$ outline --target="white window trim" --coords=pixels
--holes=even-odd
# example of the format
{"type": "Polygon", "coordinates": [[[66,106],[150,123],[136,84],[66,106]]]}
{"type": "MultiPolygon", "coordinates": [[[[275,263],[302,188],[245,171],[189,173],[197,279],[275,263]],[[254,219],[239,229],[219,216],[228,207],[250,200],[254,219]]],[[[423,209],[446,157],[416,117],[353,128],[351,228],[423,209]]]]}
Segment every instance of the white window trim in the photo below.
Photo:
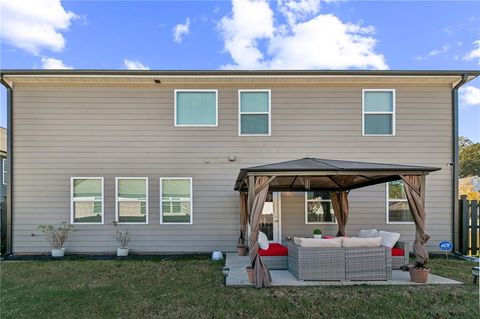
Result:
{"type": "Polygon", "coordinates": [[[269,89],[242,89],[238,90],[238,136],[271,136],[271,90],[269,89]],[[241,109],[241,93],[244,92],[264,92],[268,93],[268,112],[242,112],[241,109]],[[245,115],[243,114],[249,114],[253,115],[257,114],[268,115],[268,133],[266,134],[242,134],[241,129],[241,115],[245,115]]]}
{"type": "MultiPolygon", "coordinates": [[[[149,220],[149,192],[148,177],[115,177],[115,221],[120,224],[132,224],[136,225],[141,224],[148,224],[149,220]],[[120,222],[119,219],[118,202],[119,204],[118,195],[118,181],[121,180],[141,180],[141,179],[145,180],[146,184],[146,200],[145,198],[146,206],[146,215],[145,222],[120,222]]],[[[136,200],[131,200],[134,201],[136,200]]]]}
{"type": "Polygon", "coordinates": [[[160,202],[159,200],[160,214],[160,224],[173,225],[186,225],[193,224],[193,178],[191,177],[161,177],[160,180],[160,185],[159,189],[160,191],[159,196],[160,202]],[[163,222],[163,208],[162,181],[164,180],[189,180],[190,184],[190,221],[188,222],[163,222]]]}
{"type": "Polygon", "coordinates": [[[386,223],[389,224],[401,224],[410,225],[415,223],[413,222],[399,222],[389,221],[389,205],[390,201],[405,202],[409,203],[407,199],[394,199],[390,200],[389,195],[389,184],[387,181],[386,186],[386,223]]]}
{"type": "Polygon", "coordinates": [[[6,158],[2,158],[2,183],[3,185],[7,185],[6,176],[7,178],[6,158]]]}
{"type": "Polygon", "coordinates": [[[395,136],[396,134],[396,89],[362,89],[362,136],[395,136]],[[388,112],[365,112],[365,92],[392,92],[392,111],[388,112]],[[387,115],[387,114],[392,116],[392,134],[365,134],[365,114],[380,114],[387,115]]]}
{"type": "Polygon", "coordinates": [[[174,92],[174,127],[218,127],[218,90],[216,89],[175,89],[174,92]],[[177,124],[177,93],[181,93],[182,92],[214,92],[215,94],[215,111],[216,113],[215,124],[177,124]]]}
{"type": "Polygon", "coordinates": [[[305,192],[304,195],[305,200],[304,202],[305,207],[304,211],[305,219],[305,224],[333,224],[338,224],[336,220],[336,217],[334,222],[308,222],[308,202],[330,202],[331,206],[331,199],[326,200],[309,200],[308,197],[308,192],[305,192]]]}
{"type": "Polygon", "coordinates": [[[70,180],[70,222],[71,224],[82,225],[97,225],[104,224],[104,178],[102,177],[71,177],[70,180]],[[80,222],[75,222],[74,213],[74,180],[78,180],[76,179],[97,180],[101,180],[101,198],[102,196],[101,203],[101,222],[84,222],[86,223],[80,222]]]}

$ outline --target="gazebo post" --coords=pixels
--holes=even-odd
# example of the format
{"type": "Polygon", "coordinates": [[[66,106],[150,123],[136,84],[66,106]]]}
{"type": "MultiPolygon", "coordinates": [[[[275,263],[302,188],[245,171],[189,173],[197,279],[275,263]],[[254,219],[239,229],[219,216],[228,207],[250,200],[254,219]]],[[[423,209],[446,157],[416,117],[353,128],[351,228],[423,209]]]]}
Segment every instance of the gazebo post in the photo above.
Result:
{"type": "Polygon", "coordinates": [[[420,194],[423,207],[425,208],[426,189],[426,175],[422,174],[421,177],[421,194],[420,194]]]}
{"type": "Polygon", "coordinates": [[[250,210],[253,204],[254,199],[255,195],[255,177],[253,176],[248,176],[248,209],[249,217],[251,213],[250,210]]]}

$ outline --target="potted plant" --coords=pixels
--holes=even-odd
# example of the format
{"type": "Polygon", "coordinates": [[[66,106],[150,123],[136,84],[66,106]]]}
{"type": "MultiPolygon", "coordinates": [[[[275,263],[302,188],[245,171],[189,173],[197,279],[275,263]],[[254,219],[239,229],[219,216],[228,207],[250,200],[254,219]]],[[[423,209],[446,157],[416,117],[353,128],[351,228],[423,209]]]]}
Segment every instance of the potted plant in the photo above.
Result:
{"type": "Polygon", "coordinates": [[[313,237],[317,239],[321,239],[322,237],[322,233],[320,229],[314,229],[313,232],[313,237]]]}
{"type": "Polygon", "coordinates": [[[248,266],[246,267],[247,277],[250,283],[253,283],[254,281],[254,270],[252,266],[248,266]]]}
{"type": "Polygon", "coordinates": [[[68,237],[70,231],[73,231],[73,225],[67,224],[67,222],[63,222],[57,227],[47,224],[42,224],[37,227],[37,230],[40,230],[46,237],[49,241],[51,245],[51,253],[52,257],[59,258],[64,257],[65,252],[65,248],[63,246],[68,237]]]}
{"type": "Polygon", "coordinates": [[[118,229],[117,222],[113,222],[116,229],[115,237],[116,241],[122,246],[119,248],[117,248],[117,257],[124,257],[128,256],[129,250],[128,246],[130,239],[130,235],[128,231],[123,232],[118,229]]]}
{"type": "Polygon", "coordinates": [[[425,267],[425,265],[419,262],[416,262],[416,266],[408,267],[408,269],[410,276],[412,282],[422,283],[426,283],[428,280],[428,276],[430,272],[430,268],[425,267]]]}
{"type": "Polygon", "coordinates": [[[245,244],[245,238],[244,233],[241,229],[240,234],[240,236],[237,245],[237,251],[239,256],[246,256],[247,252],[247,247],[245,244]]]}

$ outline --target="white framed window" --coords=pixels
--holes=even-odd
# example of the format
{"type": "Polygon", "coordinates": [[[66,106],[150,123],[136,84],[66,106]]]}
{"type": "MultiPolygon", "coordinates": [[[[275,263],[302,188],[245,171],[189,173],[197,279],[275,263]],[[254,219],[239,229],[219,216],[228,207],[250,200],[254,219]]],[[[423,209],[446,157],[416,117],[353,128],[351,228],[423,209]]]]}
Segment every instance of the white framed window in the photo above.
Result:
{"type": "Polygon", "coordinates": [[[5,158],[3,158],[2,161],[2,184],[5,185],[7,184],[7,163],[5,158]]]}
{"type": "Polygon", "coordinates": [[[331,193],[322,191],[314,191],[310,192],[305,192],[305,224],[336,224],[336,221],[333,208],[331,201],[331,193]]]}
{"type": "Polygon", "coordinates": [[[193,224],[193,196],[192,177],[162,177],[160,180],[160,224],[193,224]]]}
{"type": "Polygon", "coordinates": [[[238,100],[239,108],[239,136],[271,136],[271,90],[267,89],[252,89],[246,90],[239,90],[238,100]]]}
{"type": "Polygon", "coordinates": [[[115,219],[118,223],[131,224],[148,224],[148,177],[115,177],[115,195],[116,203],[115,207],[116,219],[115,219]]]}
{"type": "Polygon", "coordinates": [[[71,224],[104,224],[104,181],[103,177],[71,177],[71,224]]]}
{"type": "Polygon", "coordinates": [[[175,96],[174,101],[175,127],[182,127],[196,126],[203,127],[218,127],[218,90],[204,89],[186,90],[188,89],[179,89],[174,91],[175,96]]]}
{"type": "Polygon", "coordinates": [[[408,204],[408,202],[402,180],[386,183],[386,218],[387,224],[414,224],[413,220],[408,204]]]}
{"type": "Polygon", "coordinates": [[[395,111],[395,89],[362,89],[362,136],[394,136],[396,128],[395,111]]]}

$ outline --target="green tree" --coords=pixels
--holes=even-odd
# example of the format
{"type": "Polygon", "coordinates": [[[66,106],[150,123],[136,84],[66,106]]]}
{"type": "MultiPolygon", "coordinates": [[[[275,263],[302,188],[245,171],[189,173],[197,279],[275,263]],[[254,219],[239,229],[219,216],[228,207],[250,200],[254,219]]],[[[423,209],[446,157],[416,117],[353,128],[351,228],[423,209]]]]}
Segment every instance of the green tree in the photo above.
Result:
{"type": "Polygon", "coordinates": [[[480,143],[473,143],[468,139],[464,137],[459,137],[459,157],[460,173],[460,177],[464,177],[476,175],[480,175],[480,143]]]}

